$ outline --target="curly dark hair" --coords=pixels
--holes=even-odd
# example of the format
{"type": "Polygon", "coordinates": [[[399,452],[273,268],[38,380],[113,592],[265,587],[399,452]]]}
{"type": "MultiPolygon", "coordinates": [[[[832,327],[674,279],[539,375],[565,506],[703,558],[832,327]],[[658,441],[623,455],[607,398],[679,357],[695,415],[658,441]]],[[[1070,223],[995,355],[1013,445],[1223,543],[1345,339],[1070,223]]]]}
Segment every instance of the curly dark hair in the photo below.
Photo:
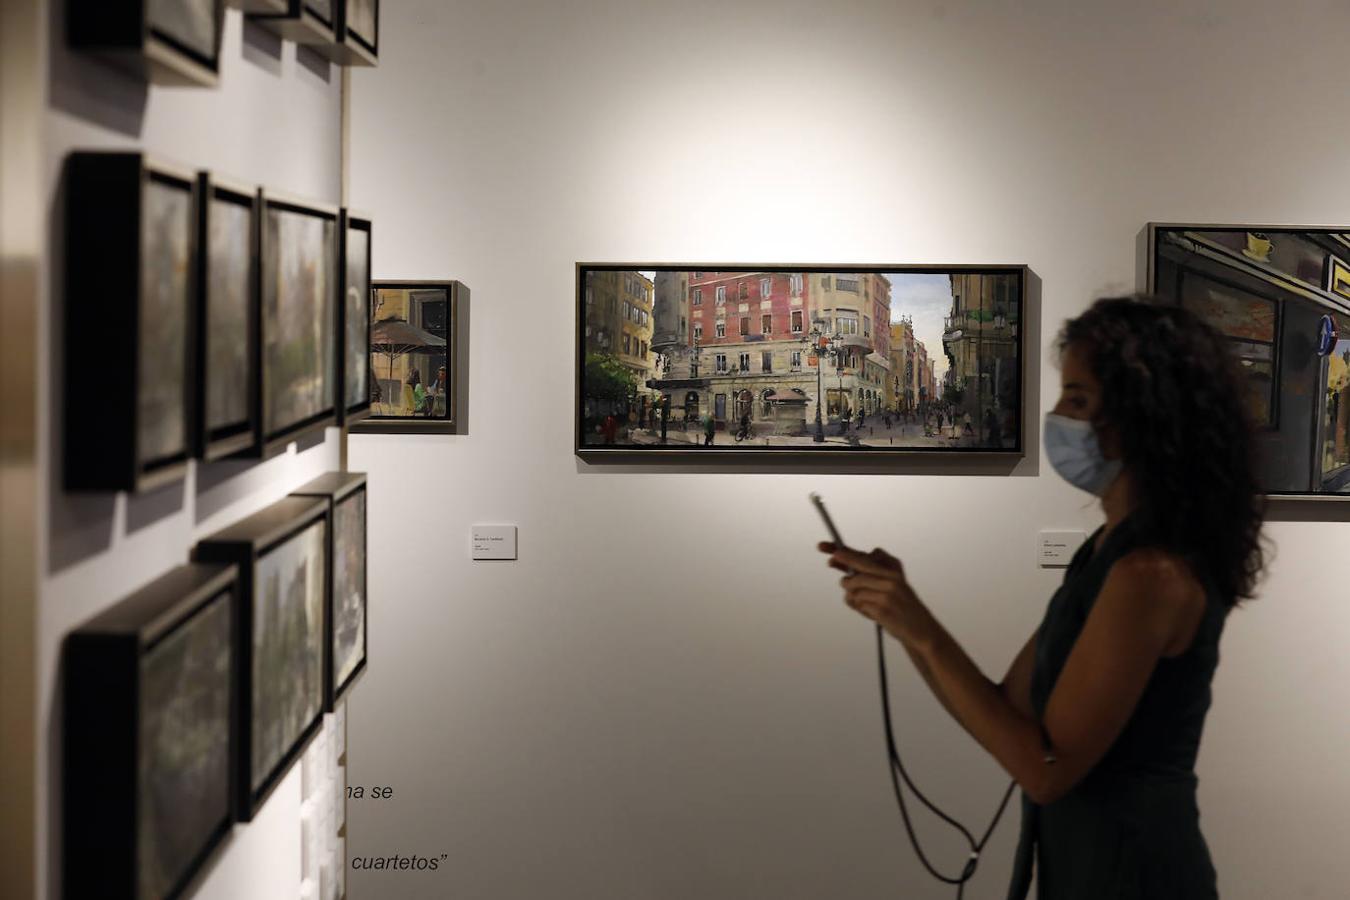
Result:
{"type": "Polygon", "coordinates": [[[1125,468],[1132,472],[1136,506],[1133,517],[1145,541],[1185,558],[1201,575],[1208,575],[1223,601],[1230,606],[1252,596],[1266,557],[1260,535],[1266,505],[1256,472],[1255,428],[1245,400],[1248,388],[1223,336],[1191,312],[1166,300],[1138,295],[1097,300],[1087,311],[1065,324],[1057,340],[1060,355],[1071,346],[1084,350],[1101,388],[1101,407],[1095,424],[1116,426],[1125,468]]]}

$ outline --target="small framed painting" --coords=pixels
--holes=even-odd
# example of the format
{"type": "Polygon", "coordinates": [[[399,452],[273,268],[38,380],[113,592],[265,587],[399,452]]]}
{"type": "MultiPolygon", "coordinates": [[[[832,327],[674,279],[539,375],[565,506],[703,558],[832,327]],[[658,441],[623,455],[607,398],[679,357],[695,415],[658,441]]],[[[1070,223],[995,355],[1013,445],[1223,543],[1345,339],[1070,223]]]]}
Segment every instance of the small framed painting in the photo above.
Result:
{"type": "Polygon", "coordinates": [[[372,224],[369,218],[343,209],[341,226],[342,240],[343,301],[341,305],[343,346],[342,355],[342,420],[349,424],[369,414],[372,395],[370,361],[372,224]]]}
{"type": "Polygon", "coordinates": [[[1024,403],[1023,377],[1026,267],[1015,265],[760,265],[578,264],[577,273],[575,452],[588,461],[673,461],[692,457],[832,460],[868,457],[990,455],[1017,457],[1023,453],[1024,403]]]}
{"type": "Polygon", "coordinates": [[[235,631],[239,673],[238,766],[236,774],[236,820],[250,821],[320,727],[325,703],[324,665],[327,628],[326,605],[329,575],[328,502],[314,497],[288,497],[198,543],[193,552],[194,561],[234,563],[239,570],[239,600],[235,631]]]}
{"type": "Polygon", "coordinates": [[[352,433],[467,433],[468,290],[457,281],[376,281],[372,283],[370,347],[371,403],[369,416],[351,426],[352,433]]]}
{"type": "Polygon", "coordinates": [[[63,873],[65,896],[122,900],[166,900],[183,896],[233,824],[236,568],[228,565],[187,565],[173,570],[71,633],[65,641],[63,873]]]}
{"type": "Polygon", "coordinates": [[[261,360],[261,456],[269,457],[283,451],[289,442],[337,423],[340,405],[338,360],[339,322],[338,209],[263,193],[261,203],[261,306],[259,343],[261,360]]]}
{"type": "Polygon", "coordinates": [[[145,491],[182,478],[193,447],[191,433],[194,381],[195,282],[197,175],[135,153],[75,153],[67,159],[64,288],[64,480],[67,491],[145,491]]]}
{"type": "Polygon", "coordinates": [[[367,536],[367,501],[366,478],[364,473],[332,472],[321,476],[293,492],[293,496],[318,497],[325,499],[329,504],[331,576],[328,603],[329,636],[326,667],[326,707],[330,712],[365,671],[367,655],[367,585],[366,564],[367,536]]]}
{"type": "Polygon", "coordinates": [[[195,427],[197,456],[208,461],[253,450],[258,438],[258,274],[258,189],[203,172],[198,179],[199,213],[196,359],[198,390],[195,427]]]}
{"type": "Polygon", "coordinates": [[[314,45],[331,45],[336,41],[342,0],[287,0],[280,11],[247,12],[249,18],[283,38],[299,44],[314,45]]]}
{"type": "Polygon", "coordinates": [[[179,86],[215,86],[219,77],[223,19],[223,0],[145,0],[139,3],[116,3],[105,0],[68,0],[66,8],[68,41],[73,48],[98,54],[118,66],[156,83],[179,86]]]}

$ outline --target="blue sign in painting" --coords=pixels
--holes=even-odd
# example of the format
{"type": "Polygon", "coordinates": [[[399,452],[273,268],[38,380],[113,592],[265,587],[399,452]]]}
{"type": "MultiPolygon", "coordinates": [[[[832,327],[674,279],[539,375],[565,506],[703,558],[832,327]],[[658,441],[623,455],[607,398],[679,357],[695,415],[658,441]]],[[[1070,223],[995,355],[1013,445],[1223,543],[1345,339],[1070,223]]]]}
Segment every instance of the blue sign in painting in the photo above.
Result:
{"type": "Polygon", "coordinates": [[[1319,325],[1318,340],[1318,356],[1325,357],[1331,354],[1338,341],[1338,328],[1335,318],[1329,314],[1323,316],[1319,325]]]}

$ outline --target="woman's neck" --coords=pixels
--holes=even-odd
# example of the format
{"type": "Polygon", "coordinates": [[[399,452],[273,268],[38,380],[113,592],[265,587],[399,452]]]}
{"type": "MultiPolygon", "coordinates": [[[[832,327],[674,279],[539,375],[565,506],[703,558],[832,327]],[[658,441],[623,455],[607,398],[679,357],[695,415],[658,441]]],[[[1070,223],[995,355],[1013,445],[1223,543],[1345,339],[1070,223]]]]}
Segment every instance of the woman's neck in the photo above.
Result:
{"type": "Polygon", "coordinates": [[[1117,527],[1135,508],[1134,494],[1132,480],[1128,471],[1122,471],[1108,487],[1101,497],[1101,505],[1106,518],[1101,535],[1103,538],[1117,527]]]}

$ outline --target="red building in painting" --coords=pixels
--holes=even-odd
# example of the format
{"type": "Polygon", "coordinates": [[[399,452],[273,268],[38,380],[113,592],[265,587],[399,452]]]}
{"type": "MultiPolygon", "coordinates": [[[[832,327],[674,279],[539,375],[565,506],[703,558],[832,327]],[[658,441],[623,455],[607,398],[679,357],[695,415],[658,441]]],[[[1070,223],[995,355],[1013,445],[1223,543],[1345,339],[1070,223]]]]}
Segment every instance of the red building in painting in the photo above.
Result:
{"type": "Polygon", "coordinates": [[[695,422],[710,413],[718,423],[735,422],[747,413],[751,421],[782,434],[814,419],[817,394],[824,390],[829,415],[882,409],[889,368],[889,280],[873,273],[824,274],[803,272],[695,271],[657,274],[654,307],[657,333],[652,350],[663,357],[656,377],[647,384],[669,399],[676,421],[695,422]],[[824,334],[836,337],[837,354],[827,357],[818,381],[808,335],[817,325],[824,334]]]}

